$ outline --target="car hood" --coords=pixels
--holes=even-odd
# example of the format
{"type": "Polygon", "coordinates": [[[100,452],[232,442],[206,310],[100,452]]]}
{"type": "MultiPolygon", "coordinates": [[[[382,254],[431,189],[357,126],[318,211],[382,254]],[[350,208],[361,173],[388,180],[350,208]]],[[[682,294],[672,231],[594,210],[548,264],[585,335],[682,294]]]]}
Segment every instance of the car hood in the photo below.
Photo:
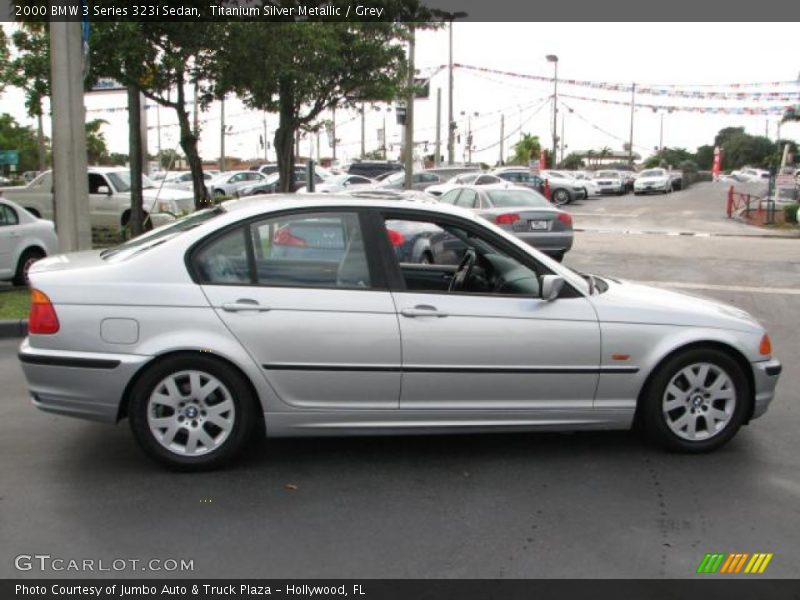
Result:
{"type": "Polygon", "coordinates": [[[748,312],[726,304],[706,298],[635,283],[604,278],[608,285],[608,290],[591,298],[601,322],[616,322],[639,323],[716,328],[751,332],[763,330],[761,326],[748,312]]]}
{"type": "MultiPolygon", "coordinates": [[[[174,203],[178,212],[186,213],[195,211],[193,191],[184,189],[168,187],[165,186],[160,188],[148,188],[143,190],[143,203],[146,209],[160,201],[169,202],[174,203]]],[[[127,193],[125,195],[129,196],[131,194],[127,193]]]]}
{"type": "Polygon", "coordinates": [[[665,175],[661,176],[643,177],[638,177],[636,180],[637,183],[652,184],[657,183],[661,183],[667,180],[670,176],[665,175]]]}

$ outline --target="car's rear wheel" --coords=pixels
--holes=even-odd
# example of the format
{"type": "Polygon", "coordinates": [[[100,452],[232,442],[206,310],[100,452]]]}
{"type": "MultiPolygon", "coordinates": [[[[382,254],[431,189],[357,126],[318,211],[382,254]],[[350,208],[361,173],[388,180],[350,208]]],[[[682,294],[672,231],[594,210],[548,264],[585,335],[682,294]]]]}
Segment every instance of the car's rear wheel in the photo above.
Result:
{"type": "Polygon", "coordinates": [[[552,193],[552,203],[558,206],[564,205],[570,202],[571,198],[569,193],[567,190],[558,188],[560,189],[555,189],[552,193]]]}
{"type": "Polygon", "coordinates": [[[256,429],[260,413],[255,399],[248,385],[232,367],[214,358],[203,356],[173,356],[158,362],[139,378],[132,390],[128,413],[133,434],[146,453],[163,464],[183,470],[204,470],[222,466],[241,452],[256,429]]]}
{"type": "Polygon", "coordinates": [[[693,453],[705,452],[717,449],[729,441],[736,433],[745,420],[749,404],[748,394],[749,386],[746,376],[739,364],[727,354],[715,349],[694,349],[674,357],[661,367],[654,377],[641,399],[640,414],[646,430],[651,439],[670,450],[693,453]]]}
{"type": "Polygon", "coordinates": [[[45,255],[39,248],[30,248],[25,250],[19,258],[13,281],[13,284],[19,286],[27,286],[29,282],[28,275],[30,269],[34,263],[44,257],[45,255]]]}

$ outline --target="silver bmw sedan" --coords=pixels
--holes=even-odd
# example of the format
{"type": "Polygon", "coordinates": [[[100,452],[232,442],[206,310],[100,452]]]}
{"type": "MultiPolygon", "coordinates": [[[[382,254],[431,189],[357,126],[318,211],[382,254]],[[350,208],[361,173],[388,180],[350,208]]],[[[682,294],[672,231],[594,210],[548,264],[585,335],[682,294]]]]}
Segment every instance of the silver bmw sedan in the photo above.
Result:
{"type": "Polygon", "coordinates": [[[163,464],[188,470],[217,467],[239,454],[254,435],[299,436],[549,430],[623,429],[640,424],[652,440],[669,449],[688,452],[712,451],[729,441],[741,426],[766,412],[781,370],[763,327],[745,312],[720,303],[604,277],[576,273],[483,218],[457,207],[405,200],[275,195],[231,201],[186,217],[112,249],[56,256],[39,261],[29,270],[32,292],[29,333],[18,352],[35,407],[51,412],[112,423],[127,419],[142,450],[163,464]],[[434,260],[421,260],[412,247],[422,242],[435,249],[434,260]]]}

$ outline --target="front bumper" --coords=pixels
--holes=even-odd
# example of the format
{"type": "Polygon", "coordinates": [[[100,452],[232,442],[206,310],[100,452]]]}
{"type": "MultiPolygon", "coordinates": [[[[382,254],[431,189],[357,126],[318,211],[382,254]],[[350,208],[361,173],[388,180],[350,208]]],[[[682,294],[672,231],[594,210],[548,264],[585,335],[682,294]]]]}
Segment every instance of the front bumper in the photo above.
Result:
{"type": "Polygon", "coordinates": [[[774,397],[775,390],[782,368],[781,363],[776,359],[770,359],[772,360],[752,363],[754,382],[754,406],[752,418],[757,418],[764,414],[774,397]]]}
{"type": "Polygon", "coordinates": [[[116,422],[124,390],[134,375],[151,357],[138,355],[45,350],[31,347],[27,338],[22,342],[18,354],[34,406],[44,411],[74,417],[110,423],[116,422]]]}

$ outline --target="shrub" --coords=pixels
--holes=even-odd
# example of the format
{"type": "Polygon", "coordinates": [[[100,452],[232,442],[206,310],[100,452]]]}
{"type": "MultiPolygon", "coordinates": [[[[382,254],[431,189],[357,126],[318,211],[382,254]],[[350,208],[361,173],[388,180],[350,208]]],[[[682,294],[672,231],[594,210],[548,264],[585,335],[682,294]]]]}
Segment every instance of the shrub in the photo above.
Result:
{"type": "Polygon", "coordinates": [[[800,208],[800,204],[795,203],[793,204],[786,205],[783,207],[784,217],[784,221],[787,223],[798,223],[797,219],[798,209],[800,208]]]}

